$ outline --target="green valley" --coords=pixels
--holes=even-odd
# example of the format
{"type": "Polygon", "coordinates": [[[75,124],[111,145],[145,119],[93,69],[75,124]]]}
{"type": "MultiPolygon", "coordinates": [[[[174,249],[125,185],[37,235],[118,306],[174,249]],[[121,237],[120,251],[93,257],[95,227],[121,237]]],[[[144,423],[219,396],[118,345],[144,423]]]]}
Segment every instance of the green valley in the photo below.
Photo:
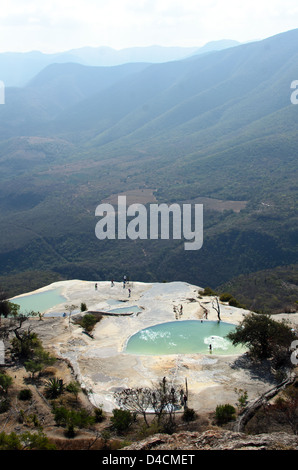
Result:
{"type": "MultiPolygon", "coordinates": [[[[1,224],[0,245],[1,285],[13,295],[62,279],[107,280],[121,278],[125,273],[132,279],[149,282],[181,280],[205,287],[227,289],[248,306],[263,310],[281,311],[290,304],[294,309],[297,290],[286,290],[279,305],[267,299],[280,295],[280,290],[262,284],[261,292],[244,288],[246,280],[250,286],[268,272],[283,276],[296,270],[298,261],[297,186],[298,108],[290,102],[290,83],[298,77],[297,29],[264,40],[163,63],[133,63],[108,67],[99,67],[67,63],[49,65],[23,87],[6,89],[6,105],[0,107],[0,202],[1,224]],[[183,240],[97,240],[94,231],[96,223],[95,210],[98,204],[120,193],[138,194],[148,191],[158,203],[204,203],[204,243],[201,250],[189,252],[183,250],[183,240]]],[[[297,287],[297,274],[287,281],[297,287]]]]}

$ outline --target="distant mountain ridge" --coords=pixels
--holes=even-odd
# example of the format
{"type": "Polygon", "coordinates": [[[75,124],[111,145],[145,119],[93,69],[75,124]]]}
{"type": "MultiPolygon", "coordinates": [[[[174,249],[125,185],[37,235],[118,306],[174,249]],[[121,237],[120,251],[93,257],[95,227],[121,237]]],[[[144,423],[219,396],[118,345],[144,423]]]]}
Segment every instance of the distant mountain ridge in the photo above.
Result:
{"type": "Polygon", "coordinates": [[[137,47],[127,48],[118,50],[108,47],[84,47],[63,52],[48,54],[43,53],[39,51],[33,51],[24,53],[10,52],[0,53],[0,79],[4,82],[7,87],[14,86],[24,86],[37,74],[43,69],[49,65],[57,63],[74,63],[91,66],[114,66],[129,63],[141,62],[156,63],[178,60],[188,57],[194,54],[204,53],[235,46],[241,44],[236,41],[230,40],[224,40],[220,41],[213,41],[200,48],[194,47],[173,47],[159,46],[137,47]]]}

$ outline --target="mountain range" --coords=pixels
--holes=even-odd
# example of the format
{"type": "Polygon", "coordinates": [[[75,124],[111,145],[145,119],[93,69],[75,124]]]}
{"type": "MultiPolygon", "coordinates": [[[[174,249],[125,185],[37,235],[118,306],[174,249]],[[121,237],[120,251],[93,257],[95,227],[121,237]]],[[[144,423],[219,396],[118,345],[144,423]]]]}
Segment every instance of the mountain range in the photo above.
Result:
{"type": "Polygon", "coordinates": [[[1,80],[8,86],[24,86],[37,74],[47,66],[56,63],[76,63],[89,66],[112,66],[138,62],[157,63],[181,59],[196,54],[202,54],[239,45],[240,43],[234,40],[221,40],[210,42],[201,47],[172,47],[160,46],[134,47],[117,50],[110,47],[84,47],[67,51],[47,54],[39,51],[21,52],[8,52],[0,53],[0,66],[1,80]]]}
{"type": "MultiPolygon", "coordinates": [[[[282,268],[294,273],[297,265],[297,181],[298,107],[291,103],[291,83],[298,78],[297,29],[262,40],[246,44],[233,44],[220,50],[193,51],[182,58],[162,62],[136,61],[119,65],[99,66],[65,62],[49,64],[20,87],[6,87],[5,104],[0,106],[0,164],[1,168],[0,205],[2,225],[0,240],[1,283],[14,294],[60,278],[111,279],[126,275],[142,281],[180,280],[220,289],[230,283],[237,295],[238,276],[252,276],[264,271],[273,273],[282,268]],[[96,206],[120,193],[131,194],[136,201],[181,204],[187,202],[204,203],[204,243],[201,250],[189,252],[183,250],[183,240],[98,240],[94,235],[96,206]]],[[[297,292],[297,284],[288,276],[284,282],[291,294],[291,309],[297,292]]],[[[246,294],[247,307],[255,301],[246,294]]]]}

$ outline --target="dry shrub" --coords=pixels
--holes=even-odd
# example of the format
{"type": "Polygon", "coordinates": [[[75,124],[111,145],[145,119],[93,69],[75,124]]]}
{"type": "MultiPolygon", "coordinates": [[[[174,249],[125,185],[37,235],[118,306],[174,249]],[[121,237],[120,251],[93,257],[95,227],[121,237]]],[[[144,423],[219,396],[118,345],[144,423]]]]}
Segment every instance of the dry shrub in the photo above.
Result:
{"type": "Polygon", "coordinates": [[[57,373],[58,372],[56,367],[51,366],[49,366],[44,369],[43,370],[40,374],[40,376],[51,377],[55,376],[57,373]]]}
{"type": "MultiPolygon", "coordinates": [[[[55,444],[57,450],[102,450],[106,449],[106,445],[103,439],[94,437],[86,438],[81,438],[77,436],[77,437],[71,439],[63,438],[51,438],[50,441],[55,444]]],[[[108,446],[109,450],[117,450],[122,448],[125,443],[118,439],[112,439],[108,441],[108,446]]]]}

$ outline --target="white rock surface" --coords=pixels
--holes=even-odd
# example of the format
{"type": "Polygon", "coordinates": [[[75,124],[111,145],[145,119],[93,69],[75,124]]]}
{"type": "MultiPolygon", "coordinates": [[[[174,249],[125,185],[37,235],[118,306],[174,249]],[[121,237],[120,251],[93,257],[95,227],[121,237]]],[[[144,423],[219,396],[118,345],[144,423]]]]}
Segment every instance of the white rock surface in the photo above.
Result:
{"type": "MultiPolygon", "coordinates": [[[[90,397],[95,405],[102,405],[105,411],[111,411],[116,405],[113,395],[115,391],[125,387],[150,386],[165,377],[176,385],[184,387],[187,381],[189,393],[188,406],[196,410],[213,411],[217,404],[228,403],[235,404],[237,400],[235,388],[247,389],[249,399],[254,399],[271,385],[263,374],[252,373],[250,367],[243,367],[243,359],[239,367],[239,356],[222,356],[195,354],[186,354],[159,356],[132,355],[125,352],[126,343],[131,336],[140,330],[163,322],[176,321],[173,307],[183,305],[182,320],[197,320],[203,318],[203,305],[208,311],[208,320],[217,320],[217,313],[212,307],[210,297],[199,298],[199,287],[184,282],[154,283],[130,282],[131,297],[128,296],[128,288],[123,288],[122,282],[116,282],[112,288],[110,282],[97,282],[98,286],[95,291],[95,281],[70,280],[54,283],[35,292],[41,292],[48,289],[60,288],[67,301],[49,310],[47,315],[65,312],[65,305],[75,304],[79,307],[82,302],[86,302],[89,311],[106,311],[122,305],[126,307],[138,305],[141,309],[141,313],[130,316],[105,316],[96,326],[93,332],[93,339],[82,332],[82,328],[69,321],[69,317],[52,319],[47,317],[41,322],[36,321],[37,328],[41,329],[43,343],[54,349],[57,354],[70,360],[82,384],[91,392],[90,397]],[[117,301],[124,301],[119,306],[117,301]]],[[[238,324],[249,311],[229,306],[221,303],[221,321],[238,324]]],[[[275,318],[290,318],[294,325],[298,325],[298,315],[287,315],[283,314],[275,318]]]]}

